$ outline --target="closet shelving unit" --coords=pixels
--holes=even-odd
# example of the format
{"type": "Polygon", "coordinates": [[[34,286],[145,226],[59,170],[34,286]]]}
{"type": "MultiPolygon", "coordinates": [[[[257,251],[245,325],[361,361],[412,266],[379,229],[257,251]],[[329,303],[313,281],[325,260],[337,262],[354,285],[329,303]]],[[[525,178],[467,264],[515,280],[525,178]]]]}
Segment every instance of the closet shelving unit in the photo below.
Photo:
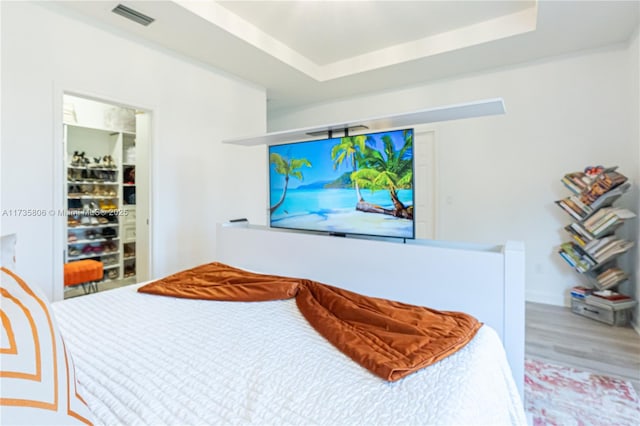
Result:
{"type": "MultiPolygon", "coordinates": [[[[135,252],[135,205],[128,205],[125,198],[126,191],[133,186],[125,186],[123,179],[125,169],[135,167],[135,156],[128,155],[132,163],[123,163],[126,153],[125,149],[135,148],[135,133],[129,131],[99,128],[75,123],[64,122],[64,126],[67,157],[67,189],[66,194],[67,216],[67,244],[65,254],[65,263],[85,259],[94,259],[103,262],[104,277],[98,287],[110,284],[122,285],[136,282],[135,263],[135,256],[125,256],[132,248],[135,252]],[[79,165],[73,160],[76,152],[81,153],[90,161],[86,164],[79,165]],[[109,165],[105,166],[105,155],[111,158],[109,165]]],[[[78,292],[76,288],[69,288],[66,292],[78,292]]]]}
{"type": "Polygon", "coordinates": [[[629,280],[629,275],[618,266],[618,258],[623,255],[634,245],[634,241],[626,241],[617,237],[616,232],[627,220],[637,216],[632,211],[612,206],[631,187],[625,176],[616,171],[618,167],[599,168],[595,171],[567,173],[562,179],[562,183],[571,191],[572,195],[554,202],[575,220],[563,229],[572,237],[571,241],[561,244],[558,250],[559,255],[582,276],[586,278],[587,287],[575,286],[572,292],[572,311],[577,314],[613,325],[627,325],[631,311],[635,305],[635,301],[622,299],[615,303],[589,294],[593,291],[602,292],[615,292],[623,284],[629,280]]]}

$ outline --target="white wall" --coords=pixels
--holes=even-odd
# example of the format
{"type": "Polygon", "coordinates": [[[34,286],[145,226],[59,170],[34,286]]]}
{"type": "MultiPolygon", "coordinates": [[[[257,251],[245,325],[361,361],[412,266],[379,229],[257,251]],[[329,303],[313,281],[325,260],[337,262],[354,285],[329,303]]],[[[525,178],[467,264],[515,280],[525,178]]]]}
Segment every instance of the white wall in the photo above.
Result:
{"type": "MultiPolygon", "coordinates": [[[[553,201],[569,195],[559,180],[563,174],[596,164],[615,165],[637,186],[638,180],[639,145],[630,122],[629,106],[629,46],[622,45],[566,56],[395,91],[342,100],[292,111],[279,111],[269,115],[269,130],[273,131],[394,113],[496,97],[503,97],[508,111],[505,115],[434,124],[438,168],[437,187],[437,239],[497,243],[512,240],[524,240],[526,249],[526,300],[562,305],[568,302],[568,289],[579,282],[578,277],[556,253],[556,247],[568,237],[563,228],[571,220],[553,201]]],[[[637,210],[637,189],[619,204],[637,210]]]]}
{"type": "MultiPolygon", "coordinates": [[[[61,202],[63,193],[54,193],[54,179],[62,178],[62,145],[57,146],[62,127],[61,92],[65,90],[152,110],[153,117],[152,152],[152,231],[154,276],[160,276],[215,259],[215,222],[246,215],[254,222],[264,222],[266,158],[263,150],[222,145],[219,140],[240,135],[264,132],[266,119],[264,90],[196,63],[84,23],[65,13],[55,5],[18,2],[1,2],[2,35],[2,171],[2,211],[17,209],[51,209],[61,202]]],[[[52,278],[56,270],[52,257],[52,251],[62,252],[64,246],[54,244],[54,222],[67,219],[48,215],[41,217],[2,217],[2,233],[18,232],[18,273],[30,282],[41,286],[50,297],[60,296],[60,289],[54,288],[52,278]]]]}
{"type": "MultiPolygon", "coordinates": [[[[630,97],[630,120],[632,127],[632,132],[631,139],[640,147],[640,40],[640,26],[632,38],[629,49],[629,77],[631,90],[629,91],[630,97]]],[[[635,299],[640,301],[640,285],[637,284],[637,280],[640,279],[640,251],[637,246],[640,242],[640,225],[637,220],[632,223],[635,228],[635,239],[636,243],[635,252],[635,277],[636,281],[635,292],[635,299]]],[[[633,320],[633,325],[640,334],[640,309],[636,308],[633,320]]],[[[638,204],[636,204],[636,211],[640,216],[640,197],[638,197],[638,204]]],[[[640,176],[640,157],[638,157],[638,176],[640,176]]]]}

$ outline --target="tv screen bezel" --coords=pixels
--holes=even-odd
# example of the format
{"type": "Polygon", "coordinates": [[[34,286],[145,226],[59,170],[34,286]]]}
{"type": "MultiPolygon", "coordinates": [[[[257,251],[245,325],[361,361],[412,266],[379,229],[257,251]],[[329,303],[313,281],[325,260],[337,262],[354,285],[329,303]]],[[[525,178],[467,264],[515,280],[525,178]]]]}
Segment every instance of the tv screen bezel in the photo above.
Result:
{"type": "Polygon", "coordinates": [[[416,132],[414,127],[401,127],[391,129],[371,131],[345,132],[338,130],[334,130],[328,133],[327,137],[323,138],[315,138],[271,144],[267,146],[266,154],[267,164],[267,203],[268,227],[279,230],[285,230],[343,237],[365,237],[398,240],[416,240],[416,226],[415,215],[416,207],[415,202],[416,198],[415,187],[416,180],[415,175],[416,170],[415,143],[416,132]],[[376,135],[393,132],[402,132],[404,131],[411,131],[413,140],[411,149],[412,177],[411,183],[412,193],[411,205],[413,208],[414,214],[411,220],[412,228],[410,237],[379,234],[352,232],[345,232],[285,226],[273,226],[272,222],[270,209],[272,205],[271,192],[271,167],[270,156],[272,147],[276,147],[306,143],[326,141],[333,139],[339,139],[343,137],[376,135]],[[334,132],[339,133],[344,133],[340,136],[330,135],[334,132]]]}

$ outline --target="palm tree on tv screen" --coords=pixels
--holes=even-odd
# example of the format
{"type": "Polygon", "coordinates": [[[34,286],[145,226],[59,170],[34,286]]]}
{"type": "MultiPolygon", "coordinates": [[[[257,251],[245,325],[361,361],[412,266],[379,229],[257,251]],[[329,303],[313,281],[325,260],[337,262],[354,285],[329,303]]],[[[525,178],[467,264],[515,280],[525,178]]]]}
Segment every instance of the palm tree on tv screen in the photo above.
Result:
{"type": "Polygon", "coordinates": [[[412,159],[410,154],[413,146],[412,132],[404,132],[404,145],[400,150],[396,151],[391,139],[387,134],[382,137],[384,148],[382,152],[369,147],[361,154],[359,160],[360,169],[351,173],[351,179],[361,187],[374,191],[381,190],[388,190],[394,207],[392,211],[388,209],[366,203],[358,203],[358,210],[377,213],[390,214],[397,217],[413,219],[413,206],[406,207],[398,197],[397,190],[411,188],[413,177],[412,159]]]}
{"type": "MultiPolygon", "coordinates": [[[[357,155],[363,153],[367,148],[365,135],[358,136],[346,136],[341,138],[339,143],[332,147],[331,153],[331,157],[334,163],[334,170],[342,164],[345,163],[348,167],[350,162],[354,173],[358,170],[358,166],[357,155]]],[[[363,202],[364,200],[360,192],[359,187],[357,182],[354,182],[356,192],[357,202],[363,202]]]]}
{"type": "Polygon", "coordinates": [[[275,172],[284,176],[285,182],[282,194],[279,201],[275,205],[270,207],[270,213],[273,214],[283,203],[285,199],[290,176],[296,178],[301,181],[303,181],[303,176],[300,170],[303,166],[312,167],[311,163],[306,158],[298,159],[292,159],[288,160],[277,153],[270,153],[270,164],[275,164],[275,172]]]}

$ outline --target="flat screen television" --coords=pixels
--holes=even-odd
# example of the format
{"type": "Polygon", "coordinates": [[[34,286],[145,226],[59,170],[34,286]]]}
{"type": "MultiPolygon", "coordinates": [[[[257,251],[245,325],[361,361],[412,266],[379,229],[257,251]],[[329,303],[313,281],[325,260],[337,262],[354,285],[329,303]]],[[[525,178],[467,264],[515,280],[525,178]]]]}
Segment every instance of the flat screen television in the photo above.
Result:
{"type": "Polygon", "coordinates": [[[414,186],[413,128],[269,146],[269,183],[270,227],[323,232],[340,235],[362,235],[411,239],[415,237],[414,210],[414,186]]]}

